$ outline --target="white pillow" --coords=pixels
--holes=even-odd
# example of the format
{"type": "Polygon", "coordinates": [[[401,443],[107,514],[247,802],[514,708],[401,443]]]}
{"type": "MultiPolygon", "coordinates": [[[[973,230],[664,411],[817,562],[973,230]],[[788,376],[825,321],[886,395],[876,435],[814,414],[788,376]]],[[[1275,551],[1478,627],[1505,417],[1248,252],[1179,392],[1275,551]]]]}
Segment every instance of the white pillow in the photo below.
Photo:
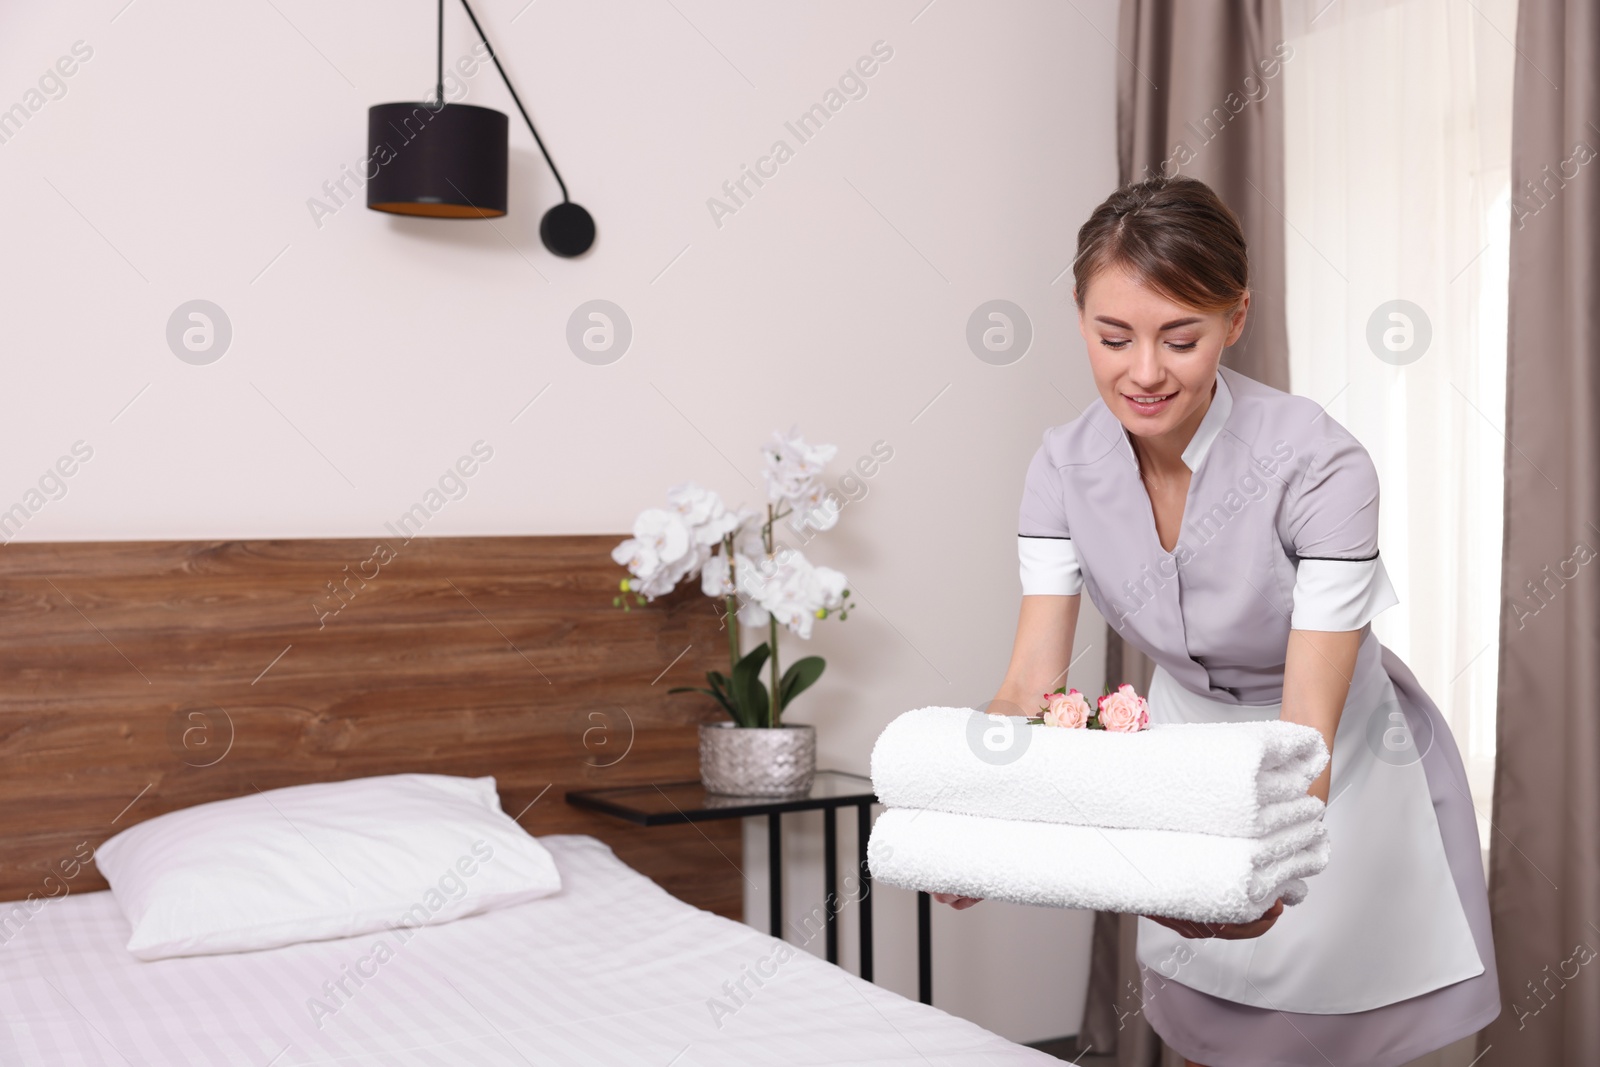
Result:
{"type": "Polygon", "coordinates": [[[395,927],[435,924],[553,894],[561,883],[551,853],[501,810],[494,779],[422,774],[400,774],[269,790],[171,812],[130,827],[101,845],[95,858],[132,930],[128,951],[144,960],[272,948],[298,942],[347,937],[395,927]]]}

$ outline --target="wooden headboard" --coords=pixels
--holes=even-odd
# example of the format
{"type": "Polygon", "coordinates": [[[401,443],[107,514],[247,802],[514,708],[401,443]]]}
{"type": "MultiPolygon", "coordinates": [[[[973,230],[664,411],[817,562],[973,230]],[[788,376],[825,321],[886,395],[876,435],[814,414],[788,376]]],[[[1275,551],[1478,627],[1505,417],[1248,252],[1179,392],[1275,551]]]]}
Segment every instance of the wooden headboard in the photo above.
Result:
{"type": "Polygon", "coordinates": [[[0,901],[106,888],[95,868],[74,861],[133,823],[182,807],[287,785],[408,771],[496,777],[505,810],[533,834],[586,833],[607,841],[622,859],[689,903],[736,919],[743,913],[739,820],[647,829],[574,808],[563,799],[568,789],[697,779],[696,724],[723,715],[707,698],[666,692],[672,685],[703,684],[705,669],[727,665],[727,641],[712,603],[691,588],[625,612],[611,603],[624,572],[609,557],[619,535],[358,540],[213,541],[7,544],[0,555],[0,901]]]}

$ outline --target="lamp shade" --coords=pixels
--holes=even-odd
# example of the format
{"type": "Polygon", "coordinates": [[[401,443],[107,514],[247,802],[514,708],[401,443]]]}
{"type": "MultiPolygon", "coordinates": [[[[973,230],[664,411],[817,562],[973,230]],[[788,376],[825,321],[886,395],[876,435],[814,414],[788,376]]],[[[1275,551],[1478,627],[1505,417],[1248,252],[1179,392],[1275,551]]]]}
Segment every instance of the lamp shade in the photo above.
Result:
{"type": "Polygon", "coordinates": [[[369,107],[366,203],[369,208],[397,214],[441,218],[488,218],[507,214],[508,117],[503,112],[472,105],[399,102],[369,107]]]}

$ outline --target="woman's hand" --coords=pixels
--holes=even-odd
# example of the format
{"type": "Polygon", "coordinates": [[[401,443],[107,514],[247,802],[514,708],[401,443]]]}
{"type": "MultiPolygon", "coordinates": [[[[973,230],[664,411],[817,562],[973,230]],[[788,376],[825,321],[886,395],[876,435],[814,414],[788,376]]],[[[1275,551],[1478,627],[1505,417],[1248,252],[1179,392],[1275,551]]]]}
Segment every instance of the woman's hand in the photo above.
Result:
{"type": "Polygon", "coordinates": [[[1272,907],[1257,920],[1244,923],[1205,923],[1154,915],[1144,916],[1189,938],[1213,938],[1233,940],[1259,937],[1271,928],[1282,911],[1282,901],[1279,897],[1272,907]]]}
{"type": "Polygon", "coordinates": [[[969,897],[951,893],[932,893],[932,898],[940,903],[949,905],[958,911],[973,906],[984,898],[969,897]]]}

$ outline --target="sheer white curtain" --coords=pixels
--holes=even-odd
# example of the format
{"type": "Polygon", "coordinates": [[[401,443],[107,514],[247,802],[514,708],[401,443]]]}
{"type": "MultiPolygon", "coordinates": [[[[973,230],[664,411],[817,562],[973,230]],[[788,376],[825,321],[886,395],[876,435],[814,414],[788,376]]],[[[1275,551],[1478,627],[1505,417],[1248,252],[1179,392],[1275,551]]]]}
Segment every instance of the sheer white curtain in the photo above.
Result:
{"type": "Polygon", "coordinates": [[[1287,250],[1287,290],[1292,390],[1315,399],[1364,443],[1377,465],[1382,485],[1380,548],[1401,602],[1374,620],[1376,635],[1406,661],[1449,720],[1467,766],[1485,849],[1490,836],[1503,499],[1510,127],[1516,0],[1284,0],[1285,32],[1294,54],[1284,65],[1287,250]],[[1385,307],[1400,299],[1421,310],[1385,307]]]}

